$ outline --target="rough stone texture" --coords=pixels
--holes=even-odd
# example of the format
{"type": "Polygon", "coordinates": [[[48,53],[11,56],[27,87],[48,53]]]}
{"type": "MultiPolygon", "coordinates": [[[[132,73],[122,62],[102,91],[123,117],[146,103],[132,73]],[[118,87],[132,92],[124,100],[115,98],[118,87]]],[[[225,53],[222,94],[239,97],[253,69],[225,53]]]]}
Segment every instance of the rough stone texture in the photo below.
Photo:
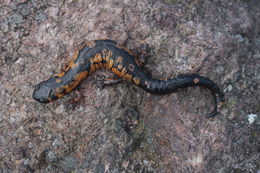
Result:
{"type": "Polygon", "coordinates": [[[224,0],[187,0],[183,1],[173,0],[73,0],[65,1],[41,0],[0,0],[0,80],[0,172],[115,172],[200,172],[259,173],[260,143],[260,104],[260,73],[260,2],[256,0],[249,1],[243,0],[232,1],[224,0]],[[137,54],[143,44],[149,45],[151,57],[145,66],[155,77],[166,77],[182,73],[198,73],[216,81],[225,92],[226,102],[220,114],[212,119],[206,119],[203,115],[210,110],[213,100],[208,90],[200,88],[189,88],[164,96],[147,95],[143,90],[128,83],[124,83],[112,86],[101,87],[98,82],[101,78],[114,76],[106,71],[100,71],[90,77],[74,92],[54,103],[45,105],[35,102],[31,97],[34,85],[58,71],[71,55],[74,49],[80,42],[99,38],[110,38],[126,45],[137,54]]]}

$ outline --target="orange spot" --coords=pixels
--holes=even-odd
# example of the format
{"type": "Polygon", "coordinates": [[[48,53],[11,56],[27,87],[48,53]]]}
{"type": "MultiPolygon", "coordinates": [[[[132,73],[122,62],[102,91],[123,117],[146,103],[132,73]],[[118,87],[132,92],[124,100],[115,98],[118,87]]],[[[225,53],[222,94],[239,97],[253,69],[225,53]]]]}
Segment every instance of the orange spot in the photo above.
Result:
{"type": "Polygon", "coordinates": [[[61,88],[64,88],[66,93],[68,93],[74,89],[68,86],[70,85],[66,85],[61,88]]]}
{"type": "Polygon", "coordinates": [[[93,41],[88,41],[86,42],[86,46],[91,47],[89,48],[94,48],[96,45],[95,41],[91,40],[93,41]]]}
{"type": "Polygon", "coordinates": [[[79,50],[76,50],[73,55],[73,60],[75,61],[77,59],[79,52],[79,50]]]}
{"type": "Polygon", "coordinates": [[[81,81],[87,77],[88,73],[89,72],[85,71],[80,73],[79,73],[75,75],[73,79],[77,81],[81,81]]]}
{"type": "Polygon", "coordinates": [[[96,55],[98,59],[98,62],[101,62],[102,61],[102,57],[100,53],[96,54],[96,55]]]}
{"type": "Polygon", "coordinates": [[[132,79],[132,75],[128,74],[125,74],[125,78],[129,81],[133,80],[132,79]]]}
{"type": "Polygon", "coordinates": [[[98,53],[94,55],[94,62],[98,63],[102,61],[102,58],[100,53],[98,53]]]}
{"type": "Polygon", "coordinates": [[[102,68],[103,67],[108,68],[108,69],[112,68],[113,64],[113,60],[109,58],[112,56],[112,51],[108,51],[105,49],[104,49],[100,52],[102,53],[101,57],[103,57],[103,60],[107,63],[103,64],[102,68]]]}
{"type": "Polygon", "coordinates": [[[65,74],[65,72],[62,72],[58,74],[57,77],[60,78],[64,76],[65,74]]]}
{"type": "Polygon", "coordinates": [[[57,98],[61,98],[66,94],[63,93],[62,93],[55,95],[57,98]]]}
{"type": "Polygon", "coordinates": [[[199,83],[199,79],[198,78],[194,78],[194,83],[197,84],[199,83]]]}
{"type": "Polygon", "coordinates": [[[93,62],[96,63],[97,63],[98,60],[96,56],[93,57],[93,62]]]}
{"type": "Polygon", "coordinates": [[[67,85],[66,85],[61,88],[64,88],[66,93],[68,93],[72,91],[72,90],[78,86],[81,81],[79,80],[77,81],[73,81],[67,85]]]}
{"type": "Polygon", "coordinates": [[[109,59],[108,64],[108,69],[111,69],[113,65],[114,61],[113,59],[109,59]]]}
{"type": "Polygon", "coordinates": [[[167,78],[160,78],[160,80],[165,80],[166,82],[167,78]]]}
{"type": "Polygon", "coordinates": [[[74,62],[72,59],[67,67],[66,66],[65,72],[69,71],[69,69],[73,66],[74,62]]]}
{"type": "Polygon", "coordinates": [[[121,77],[121,75],[120,70],[119,72],[117,68],[112,68],[112,72],[117,75],[121,77]]]}
{"type": "Polygon", "coordinates": [[[125,67],[124,67],[121,72],[121,75],[122,77],[125,76],[125,75],[127,71],[125,67]]]}
{"type": "Polygon", "coordinates": [[[136,85],[139,85],[140,83],[140,79],[138,77],[134,77],[133,80],[136,85]]]}
{"type": "Polygon", "coordinates": [[[78,86],[81,81],[73,81],[70,83],[69,84],[70,91],[69,92],[78,86]]]}

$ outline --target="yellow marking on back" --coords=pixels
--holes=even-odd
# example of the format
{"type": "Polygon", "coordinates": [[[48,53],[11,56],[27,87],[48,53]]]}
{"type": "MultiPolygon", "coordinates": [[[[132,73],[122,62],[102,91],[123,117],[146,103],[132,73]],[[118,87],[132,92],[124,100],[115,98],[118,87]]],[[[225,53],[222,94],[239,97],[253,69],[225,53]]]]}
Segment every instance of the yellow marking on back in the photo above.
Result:
{"type": "Polygon", "coordinates": [[[66,93],[61,93],[59,94],[54,95],[58,98],[58,99],[63,97],[65,94],[66,93]]]}
{"type": "Polygon", "coordinates": [[[89,72],[85,71],[80,73],[79,73],[75,75],[73,79],[77,81],[81,81],[87,77],[88,73],[89,72]]]}
{"type": "Polygon", "coordinates": [[[75,80],[77,81],[73,81],[67,85],[66,85],[61,88],[64,88],[66,93],[68,93],[72,91],[72,90],[78,86],[81,81],[79,80],[75,80]]]}
{"type": "Polygon", "coordinates": [[[98,58],[98,62],[102,62],[102,55],[99,53],[96,54],[96,55],[98,58]]]}
{"type": "Polygon", "coordinates": [[[68,93],[74,89],[72,88],[67,85],[66,85],[61,88],[64,88],[66,93],[68,93]]]}
{"type": "Polygon", "coordinates": [[[124,77],[127,71],[125,67],[124,67],[121,72],[121,76],[124,77]]]}
{"type": "Polygon", "coordinates": [[[74,62],[72,59],[69,64],[65,70],[65,72],[69,71],[69,69],[73,66],[74,62]]]}
{"type": "Polygon", "coordinates": [[[57,77],[60,78],[64,76],[65,74],[65,72],[62,72],[58,74],[57,77]]]}
{"type": "Polygon", "coordinates": [[[72,90],[78,86],[81,81],[80,80],[78,81],[73,81],[70,83],[69,84],[70,89],[72,90]]]}
{"type": "Polygon", "coordinates": [[[102,61],[102,57],[100,53],[98,53],[94,55],[94,62],[98,63],[102,61]]]}
{"type": "Polygon", "coordinates": [[[133,76],[129,74],[125,74],[125,77],[123,77],[129,81],[131,81],[133,77],[133,76]]]}
{"type": "Polygon", "coordinates": [[[112,72],[121,77],[121,72],[117,70],[119,69],[116,68],[112,68],[112,70],[111,68],[112,72]]]}
{"type": "Polygon", "coordinates": [[[113,65],[114,61],[111,57],[108,62],[108,69],[111,69],[113,65]]]}

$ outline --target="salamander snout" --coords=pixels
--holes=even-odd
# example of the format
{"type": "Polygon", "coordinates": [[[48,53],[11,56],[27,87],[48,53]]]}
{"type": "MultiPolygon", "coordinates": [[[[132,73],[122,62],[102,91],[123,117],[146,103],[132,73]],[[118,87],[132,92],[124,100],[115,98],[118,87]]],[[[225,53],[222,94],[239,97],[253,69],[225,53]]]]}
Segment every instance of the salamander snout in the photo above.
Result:
{"type": "Polygon", "coordinates": [[[39,83],[39,84],[35,86],[35,89],[33,93],[33,97],[32,95],[33,99],[34,99],[39,102],[44,103],[49,103],[50,101],[50,95],[52,90],[51,88],[47,86],[42,83],[39,83]]]}

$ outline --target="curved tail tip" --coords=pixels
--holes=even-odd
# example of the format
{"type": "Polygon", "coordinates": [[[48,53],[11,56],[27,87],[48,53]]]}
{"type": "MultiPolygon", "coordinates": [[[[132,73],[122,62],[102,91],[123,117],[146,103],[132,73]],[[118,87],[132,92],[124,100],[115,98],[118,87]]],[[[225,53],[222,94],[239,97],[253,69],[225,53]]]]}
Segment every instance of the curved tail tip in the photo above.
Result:
{"type": "Polygon", "coordinates": [[[216,102],[214,110],[210,113],[205,116],[208,118],[214,117],[217,113],[218,115],[219,111],[223,105],[224,99],[223,95],[216,94],[215,96],[215,100],[216,102]]]}

